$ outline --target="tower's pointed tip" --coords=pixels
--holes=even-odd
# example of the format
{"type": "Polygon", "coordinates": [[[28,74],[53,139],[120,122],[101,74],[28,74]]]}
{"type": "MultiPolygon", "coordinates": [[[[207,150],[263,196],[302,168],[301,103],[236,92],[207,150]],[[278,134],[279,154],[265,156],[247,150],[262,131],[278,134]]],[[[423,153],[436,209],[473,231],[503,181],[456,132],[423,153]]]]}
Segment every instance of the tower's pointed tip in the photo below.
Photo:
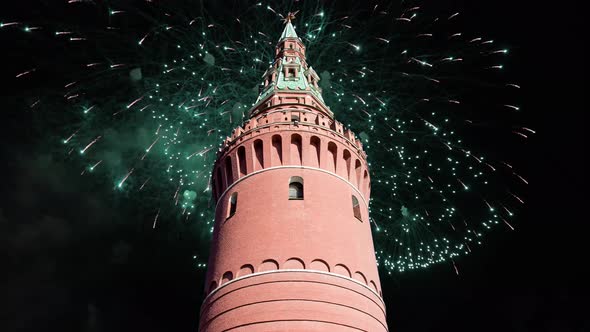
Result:
{"type": "Polygon", "coordinates": [[[286,38],[298,38],[298,37],[292,24],[291,25],[291,20],[289,19],[286,24],[281,36],[279,40],[282,40],[286,38]]]}

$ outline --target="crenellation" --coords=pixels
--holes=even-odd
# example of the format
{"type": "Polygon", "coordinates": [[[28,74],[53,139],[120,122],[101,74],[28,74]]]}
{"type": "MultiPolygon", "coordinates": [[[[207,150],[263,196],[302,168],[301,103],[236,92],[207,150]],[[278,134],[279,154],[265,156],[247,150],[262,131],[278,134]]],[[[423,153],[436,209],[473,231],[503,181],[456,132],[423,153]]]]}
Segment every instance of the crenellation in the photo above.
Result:
{"type": "Polygon", "coordinates": [[[241,141],[261,133],[261,129],[268,129],[271,124],[271,131],[285,129],[283,128],[294,129],[320,131],[347,145],[354,150],[364,159],[366,159],[362,143],[350,129],[345,129],[343,124],[324,115],[310,108],[302,107],[294,107],[280,106],[259,116],[246,120],[242,126],[235,128],[232,132],[232,136],[225,139],[222,147],[218,154],[223,154],[226,150],[231,148],[237,141],[241,141]]]}

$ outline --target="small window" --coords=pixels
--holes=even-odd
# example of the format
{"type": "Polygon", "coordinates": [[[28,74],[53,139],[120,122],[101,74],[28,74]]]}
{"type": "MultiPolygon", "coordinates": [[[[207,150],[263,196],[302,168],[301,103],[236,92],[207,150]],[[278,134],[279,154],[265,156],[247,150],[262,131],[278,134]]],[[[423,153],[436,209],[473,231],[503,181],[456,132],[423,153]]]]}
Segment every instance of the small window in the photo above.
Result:
{"type": "Polygon", "coordinates": [[[357,198],[353,195],[352,198],[353,213],[355,218],[362,222],[360,207],[359,203],[357,198]]]}
{"type": "Polygon", "coordinates": [[[228,218],[232,217],[235,213],[237,208],[237,198],[238,194],[239,193],[235,192],[230,196],[229,203],[229,209],[228,218]]]}
{"type": "Polygon", "coordinates": [[[287,73],[287,78],[295,78],[296,76],[296,72],[295,68],[288,68],[287,73]]]}
{"type": "Polygon", "coordinates": [[[300,200],[304,199],[304,191],[303,180],[301,177],[295,176],[290,178],[289,185],[289,199],[292,200],[300,200]]]}
{"type": "Polygon", "coordinates": [[[299,122],[300,120],[300,119],[299,115],[292,115],[291,118],[292,121],[295,122],[299,122]]]}

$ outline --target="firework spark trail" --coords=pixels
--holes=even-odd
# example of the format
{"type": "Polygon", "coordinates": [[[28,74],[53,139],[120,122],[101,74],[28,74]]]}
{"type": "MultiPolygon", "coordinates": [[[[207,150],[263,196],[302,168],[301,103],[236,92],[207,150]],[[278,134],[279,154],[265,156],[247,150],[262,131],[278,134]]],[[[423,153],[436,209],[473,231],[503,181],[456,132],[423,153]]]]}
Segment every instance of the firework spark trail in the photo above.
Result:
{"type": "Polygon", "coordinates": [[[528,185],[529,183],[526,179],[517,173],[515,172],[513,172],[514,175],[518,177],[521,181],[528,185]]]}
{"type": "Polygon", "coordinates": [[[502,207],[506,212],[509,216],[512,216],[513,214],[508,208],[501,203],[500,204],[502,207]]]}
{"type": "Polygon", "coordinates": [[[121,188],[126,181],[131,175],[134,171],[134,168],[132,168],[119,183],[117,186],[119,188],[121,188]]]}
{"type": "Polygon", "coordinates": [[[456,230],[453,224],[449,221],[448,222],[450,226],[453,231],[457,231],[456,230]]]}
{"type": "Polygon", "coordinates": [[[515,230],[514,227],[503,218],[500,219],[513,231],[515,230]]]}
{"type": "Polygon", "coordinates": [[[19,73],[14,77],[19,78],[30,74],[36,71],[38,69],[34,68],[29,70],[19,73]]]}
{"type": "Polygon", "coordinates": [[[524,134],[516,131],[512,131],[513,133],[525,138],[527,138],[529,137],[524,134]]]}
{"type": "Polygon", "coordinates": [[[467,185],[464,184],[466,183],[464,183],[459,179],[456,180],[463,186],[465,190],[468,190],[469,189],[467,185]]]}
{"type": "Polygon", "coordinates": [[[362,98],[355,94],[354,95],[355,97],[365,105],[367,104],[362,98]]]}
{"type": "Polygon", "coordinates": [[[526,203],[518,196],[510,192],[507,192],[511,195],[516,199],[522,204],[526,203]]]}
{"type": "Polygon", "coordinates": [[[139,189],[139,191],[142,191],[145,186],[149,181],[152,178],[148,177],[142,184],[139,189]]]}
{"type": "Polygon", "coordinates": [[[160,137],[158,135],[156,138],[146,150],[144,155],[142,156],[141,160],[145,160],[144,159],[151,150],[153,147],[158,141],[160,137]]]}
{"type": "Polygon", "coordinates": [[[138,102],[142,100],[143,99],[143,95],[142,97],[140,97],[135,100],[126,106],[127,109],[131,108],[134,105],[138,102]]]}
{"type": "Polygon", "coordinates": [[[81,153],[82,154],[83,154],[92,146],[101,139],[102,136],[99,135],[87,145],[86,144],[85,148],[80,151],[81,153]]]}
{"type": "Polygon", "coordinates": [[[490,211],[494,211],[495,210],[491,204],[486,200],[485,199],[483,200],[489,209],[490,211]]]}
{"type": "Polygon", "coordinates": [[[38,99],[28,107],[33,108],[39,104],[41,100],[39,99],[38,99]]]}
{"type": "Polygon", "coordinates": [[[503,161],[499,161],[506,166],[511,169],[513,168],[513,166],[503,161]]]}
{"type": "Polygon", "coordinates": [[[10,22],[6,23],[0,23],[0,28],[8,27],[9,26],[19,25],[22,23],[18,22],[10,22]]]}
{"type": "Polygon", "coordinates": [[[102,160],[99,160],[99,161],[94,164],[94,165],[90,167],[90,171],[93,171],[96,167],[102,163],[102,160]]]}
{"type": "Polygon", "coordinates": [[[459,271],[456,264],[454,260],[451,259],[455,272],[457,276],[459,275],[459,271]]]}
{"type": "Polygon", "coordinates": [[[206,148],[202,150],[194,152],[186,158],[189,159],[196,155],[202,156],[206,153],[212,149],[214,148],[212,147],[210,148],[206,148]]]}
{"type": "Polygon", "coordinates": [[[424,61],[420,60],[416,58],[412,57],[411,60],[417,62],[415,63],[419,63],[419,64],[424,66],[433,67],[433,65],[424,61]]]}
{"type": "Polygon", "coordinates": [[[347,44],[354,48],[357,52],[358,51],[360,50],[360,46],[350,43],[347,42],[347,44]]]}
{"type": "Polygon", "coordinates": [[[152,32],[149,32],[147,33],[142,37],[138,43],[140,45],[142,45],[145,40],[149,35],[152,32]]]}
{"type": "Polygon", "coordinates": [[[158,209],[157,213],[154,219],[152,228],[155,229],[158,218],[160,213],[160,209],[158,209]]]}
{"type": "Polygon", "coordinates": [[[67,144],[80,130],[81,129],[77,129],[75,132],[70,135],[67,139],[62,142],[65,144],[67,144]]]}

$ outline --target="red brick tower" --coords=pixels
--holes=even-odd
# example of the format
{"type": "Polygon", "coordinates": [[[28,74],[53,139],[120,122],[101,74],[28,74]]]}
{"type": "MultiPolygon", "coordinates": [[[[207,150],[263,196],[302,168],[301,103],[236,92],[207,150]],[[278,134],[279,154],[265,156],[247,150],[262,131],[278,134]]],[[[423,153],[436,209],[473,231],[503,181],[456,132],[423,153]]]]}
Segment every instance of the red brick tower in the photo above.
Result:
{"type": "Polygon", "coordinates": [[[368,214],[370,182],[366,158],[360,141],[333,118],[333,114],[324,103],[318,83],[319,77],[306,61],[305,47],[292,26],[290,14],[276,48],[275,61],[263,76],[264,86],[244,125],[235,129],[220,150],[213,174],[213,194],[217,203],[213,240],[206,281],[206,296],[200,312],[200,331],[387,331],[387,327],[368,214]]]}

